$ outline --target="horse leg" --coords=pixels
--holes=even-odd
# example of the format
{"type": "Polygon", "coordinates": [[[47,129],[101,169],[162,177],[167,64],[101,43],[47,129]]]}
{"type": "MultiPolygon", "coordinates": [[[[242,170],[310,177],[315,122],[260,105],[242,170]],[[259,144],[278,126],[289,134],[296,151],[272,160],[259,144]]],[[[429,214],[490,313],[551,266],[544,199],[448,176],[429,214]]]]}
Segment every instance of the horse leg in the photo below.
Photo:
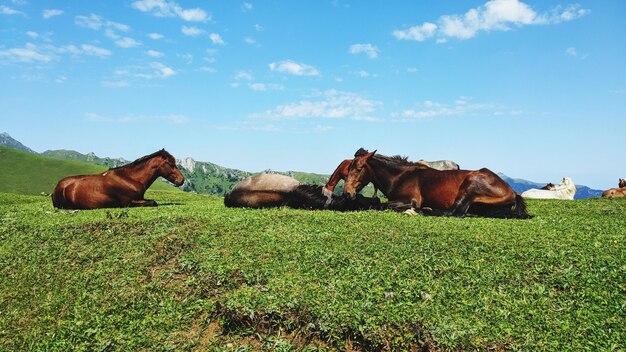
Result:
{"type": "Polygon", "coordinates": [[[140,200],[133,200],[129,205],[129,206],[134,207],[154,207],[158,206],[157,202],[154,200],[147,200],[144,199],[140,200]]]}

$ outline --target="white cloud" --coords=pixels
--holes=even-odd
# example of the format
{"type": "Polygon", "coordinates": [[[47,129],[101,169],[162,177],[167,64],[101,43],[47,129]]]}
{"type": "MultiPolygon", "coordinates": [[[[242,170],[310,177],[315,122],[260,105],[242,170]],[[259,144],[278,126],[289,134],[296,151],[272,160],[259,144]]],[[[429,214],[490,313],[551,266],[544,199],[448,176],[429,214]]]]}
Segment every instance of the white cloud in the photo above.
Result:
{"type": "Polygon", "coordinates": [[[176,71],[169,67],[159,62],[152,62],[145,66],[131,66],[124,68],[116,70],[115,74],[119,76],[136,78],[147,79],[163,79],[171,76],[176,74],[176,71]]]}
{"type": "Polygon", "coordinates": [[[65,12],[64,11],[56,9],[47,9],[42,11],[42,16],[44,19],[48,19],[57,16],[61,15],[65,12]]]}
{"type": "Polygon", "coordinates": [[[378,57],[378,52],[379,52],[377,47],[372,45],[373,44],[354,44],[349,47],[349,52],[353,54],[365,53],[370,59],[374,59],[378,57]]]}
{"type": "Polygon", "coordinates": [[[250,73],[246,71],[237,71],[235,75],[235,80],[252,80],[254,79],[251,73],[250,73]]]}
{"type": "Polygon", "coordinates": [[[417,73],[418,71],[418,69],[414,67],[410,67],[406,69],[406,72],[411,73],[417,73]]]}
{"type": "Polygon", "coordinates": [[[104,122],[126,124],[130,123],[161,122],[167,122],[175,124],[184,124],[188,122],[189,118],[183,115],[179,115],[175,114],[151,117],[139,115],[130,115],[115,117],[117,116],[108,116],[95,113],[85,113],[84,116],[85,120],[95,122],[104,122]]]}
{"type": "Polygon", "coordinates": [[[322,125],[317,124],[313,129],[313,131],[317,133],[321,133],[329,131],[333,129],[335,127],[330,126],[322,125]]]}
{"type": "Polygon", "coordinates": [[[370,121],[377,121],[375,117],[371,116],[382,103],[378,101],[367,99],[353,93],[334,90],[330,90],[322,92],[317,92],[312,95],[315,100],[304,100],[294,103],[284,105],[280,105],[271,110],[266,111],[262,113],[250,115],[251,118],[277,120],[314,119],[324,118],[335,119],[350,118],[355,120],[370,121]]]}
{"type": "Polygon", "coordinates": [[[569,56],[574,56],[574,57],[578,55],[577,52],[576,48],[572,47],[570,47],[565,50],[566,54],[571,55],[569,56]]]}
{"type": "Polygon", "coordinates": [[[395,119],[401,121],[412,121],[420,119],[430,119],[439,117],[462,116],[491,115],[498,116],[507,114],[504,110],[509,110],[508,115],[517,115],[521,114],[521,110],[512,110],[495,104],[479,103],[473,102],[471,98],[464,97],[460,97],[451,104],[447,104],[435,102],[428,100],[416,104],[416,108],[408,109],[402,111],[398,113],[392,113],[391,116],[395,119]]]}
{"type": "Polygon", "coordinates": [[[126,81],[120,80],[122,81],[105,81],[101,82],[101,85],[105,87],[112,88],[119,88],[128,87],[129,85],[130,84],[126,81]]]}
{"type": "Polygon", "coordinates": [[[251,11],[253,8],[253,4],[252,4],[248,2],[244,2],[242,5],[242,10],[245,12],[251,11]]]}
{"type": "Polygon", "coordinates": [[[33,39],[37,39],[39,36],[39,34],[35,32],[31,31],[27,31],[26,34],[28,36],[32,38],[33,39]]]}
{"type": "Polygon", "coordinates": [[[0,5],[0,14],[5,15],[24,15],[26,14],[22,12],[9,7],[4,5],[0,5]]]}
{"type": "Polygon", "coordinates": [[[433,36],[435,33],[438,26],[432,23],[427,22],[421,25],[411,27],[405,30],[396,30],[392,33],[397,39],[402,40],[408,40],[423,41],[428,38],[433,36]]]}
{"type": "Polygon", "coordinates": [[[181,31],[184,35],[189,36],[198,36],[204,33],[204,30],[198,28],[194,26],[189,27],[185,26],[181,26],[181,31]]]}
{"type": "Polygon", "coordinates": [[[113,42],[118,46],[124,48],[132,48],[141,45],[141,43],[136,40],[132,38],[127,37],[123,37],[113,42]]]}
{"type": "Polygon", "coordinates": [[[5,59],[12,62],[17,62],[30,63],[35,62],[46,63],[51,61],[55,58],[51,54],[42,52],[40,47],[28,42],[24,48],[13,48],[5,50],[0,50],[0,60],[4,61],[5,59]]]}
{"type": "Polygon", "coordinates": [[[214,68],[210,67],[201,67],[198,69],[204,72],[211,73],[215,73],[218,71],[214,68]]]}
{"type": "Polygon", "coordinates": [[[163,38],[164,36],[158,33],[151,33],[147,34],[148,37],[154,40],[158,40],[163,38]]]}
{"type": "Polygon", "coordinates": [[[399,40],[407,40],[422,41],[437,35],[437,43],[445,43],[449,38],[466,39],[475,37],[479,32],[496,30],[503,31],[510,30],[512,26],[519,27],[531,25],[554,24],[577,19],[591,12],[586,9],[581,9],[579,5],[569,5],[565,8],[555,7],[547,14],[539,14],[527,4],[519,0],[490,0],[483,5],[469,10],[464,14],[443,15],[438,19],[437,24],[426,22],[421,25],[414,26],[404,30],[395,30],[392,34],[399,40]]]}
{"type": "Polygon", "coordinates": [[[279,90],[283,90],[284,86],[279,84],[275,84],[257,83],[249,83],[248,85],[250,89],[258,91],[279,90]]]}
{"type": "Polygon", "coordinates": [[[193,22],[203,22],[208,21],[212,18],[207,12],[199,8],[187,9],[182,8],[179,4],[173,1],[157,0],[141,0],[133,2],[131,6],[136,9],[143,12],[149,12],[158,17],[178,17],[186,21],[193,22]]]}
{"type": "Polygon", "coordinates": [[[262,26],[258,24],[257,25],[256,23],[254,27],[257,32],[261,32],[265,30],[266,29],[262,26]]]}
{"type": "Polygon", "coordinates": [[[165,56],[164,55],[164,53],[154,50],[149,50],[145,52],[147,53],[146,54],[151,57],[157,58],[165,56]]]}
{"type": "Polygon", "coordinates": [[[158,62],[154,62],[149,65],[155,70],[155,72],[156,76],[160,78],[165,78],[174,75],[176,72],[172,69],[158,62]]]}
{"type": "Polygon", "coordinates": [[[286,73],[299,76],[317,76],[320,74],[315,67],[301,63],[296,62],[291,60],[282,60],[284,61],[274,62],[269,64],[270,70],[282,73],[286,73]]]}
{"type": "Polygon", "coordinates": [[[245,43],[253,45],[254,44],[256,44],[256,40],[254,38],[250,37],[245,37],[244,40],[245,43]]]}
{"type": "Polygon", "coordinates": [[[88,28],[94,30],[100,30],[104,24],[104,22],[103,18],[97,15],[93,14],[92,14],[88,16],[81,16],[83,15],[77,16],[75,18],[75,24],[81,27],[88,28]]]}
{"type": "Polygon", "coordinates": [[[82,44],[81,48],[84,54],[89,55],[101,57],[106,57],[111,56],[111,51],[108,50],[103,48],[98,47],[88,44],[82,44]]]}
{"type": "Polygon", "coordinates": [[[224,45],[225,43],[219,34],[215,33],[211,33],[209,36],[213,44],[224,45]]]}

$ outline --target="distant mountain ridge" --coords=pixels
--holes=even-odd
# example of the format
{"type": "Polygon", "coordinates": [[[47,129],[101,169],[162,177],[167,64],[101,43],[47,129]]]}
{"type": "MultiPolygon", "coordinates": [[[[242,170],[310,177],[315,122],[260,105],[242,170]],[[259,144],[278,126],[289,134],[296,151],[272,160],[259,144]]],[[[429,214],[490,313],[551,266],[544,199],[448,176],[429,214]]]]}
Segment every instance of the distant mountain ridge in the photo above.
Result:
{"type": "Polygon", "coordinates": [[[4,146],[20,150],[25,151],[32,153],[37,153],[24,145],[20,142],[11,137],[8,133],[4,132],[0,134],[0,146],[4,146]]]}
{"type": "MultiPolygon", "coordinates": [[[[187,192],[203,193],[224,196],[238,182],[256,173],[235,169],[227,168],[208,162],[201,162],[189,157],[181,159],[177,159],[177,163],[186,180],[181,189],[187,192]]],[[[130,162],[122,158],[99,157],[92,153],[83,154],[72,150],[47,150],[39,155],[51,158],[66,160],[73,160],[87,162],[100,165],[108,168],[117,167],[130,162]]],[[[322,185],[326,183],[330,175],[325,175],[293,171],[281,172],[275,172],[270,169],[263,172],[274,172],[292,177],[303,183],[322,185]]],[[[512,187],[514,191],[520,193],[532,188],[542,188],[545,184],[519,179],[512,178],[499,172],[500,177],[512,187]]],[[[22,150],[38,154],[19,142],[6,133],[0,133],[0,145],[22,150]]],[[[601,196],[602,191],[593,189],[586,186],[577,184],[575,199],[582,199],[601,196]]],[[[340,192],[342,188],[342,181],[335,190],[340,192]]]]}

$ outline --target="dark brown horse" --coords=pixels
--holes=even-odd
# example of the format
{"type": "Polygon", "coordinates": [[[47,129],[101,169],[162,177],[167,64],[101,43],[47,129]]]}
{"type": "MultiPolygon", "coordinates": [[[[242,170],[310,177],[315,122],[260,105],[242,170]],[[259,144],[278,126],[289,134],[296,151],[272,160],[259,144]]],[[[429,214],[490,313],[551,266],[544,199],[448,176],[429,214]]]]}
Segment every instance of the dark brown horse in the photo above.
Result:
{"type": "Polygon", "coordinates": [[[624,179],[620,178],[618,183],[618,187],[621,188],[625,188],[626,186],[626,179],[624,179]]]}
{"type": "Polygon", "coordinates": [[[131,163],[98,174],[73,176],[67,177],[59,181],[52,195],[52,200],[54,207],[62,209],[85,209],[108,208],[140,206],[157,206],[156,201],[143,199],[146,191],[158,177],[163,177],[176,186],[183,185],[184,177],[177,167],[174,157],[163,149],[159,151],[136,160],[131,163]]]}
{"type": "Polygon", "coordinates": [[[299,209],[347,211],[374,209],[381,209],[380,199],[360,196],[353,200],[345,196],[339,196],[332,194],[330,199],[322,194],[322,186],[318,185],[303,184],[290,177],[278,174],[258,174],[247,178],[237,183],[224,199],[224,204],[228,207],[263,208],[268,208],[285,206],[299,209]]]}
{"type": "Polygon", "coordinates": [[[516,218],[528,218],[524,200],[503,180],[493,172],[485,168],[476,171],[460,170],[451,170],[441,171],[430,168],[423,168],[410,163],[378,156],[361,148],[356,152],[355,157],[351,163],[344,187],[344,192],[353,198],[370,181],[388,197],[390,209],[403,210],[409,208],[436,215],[445,215],[464,216],[468,214],[493,217],[516,218]]]}
{"type": "MultiPolygon", "coordinates": [[[[348,169],[352,160],[347,158],[340,163],[331,176],[322,191],[328,198],[334,191],[335,187],[339,181],[344,180],[348,174],[348,169]]],[[[432,161],[432,162],[421,160],[422,161],[412,162],[417,166],[424,167],[430,167],[439,170],[458,170],[459,166],[455,162],[448,160],[444,160],[432,161]]],[[[399,156],[388,157],[391,159],[402,160],[408,162],[408,158],[399,156]]],[[[377,194],[378,190],[375,186],[372,197],[377,198],[377,194]]],[[[386,156],[377,155],[381,158],[386,156]]]]}

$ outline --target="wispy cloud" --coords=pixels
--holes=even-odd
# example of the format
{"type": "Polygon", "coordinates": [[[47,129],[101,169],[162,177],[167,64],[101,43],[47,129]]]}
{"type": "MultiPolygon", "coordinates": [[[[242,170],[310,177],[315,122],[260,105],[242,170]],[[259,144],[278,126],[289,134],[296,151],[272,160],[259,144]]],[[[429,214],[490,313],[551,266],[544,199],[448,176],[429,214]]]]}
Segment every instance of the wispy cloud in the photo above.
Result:
{"type": "Polygon", "coordinates": [[[252,4],[248,2],[244,2],[242,5],[242,11],[247,12],[252,11],[253,9],[253,4],[252,4]]]}
{"type": "Polygon", "coordinates": [[[507,115],[514,116],[522,114],[522,110],[515,108],[508,108],[497,104],[489,103],[480,103],[474,102],[472,98],[464,97],[460,97],[452,103],[445,103],[435,102],[428,100],[417,103],[415,108],[408,109],[391,114],[392,119],[396,121],[412,121],[424,119],[430,119],[442,117],[463,116],[505,116],[507,115]]]}
{"type": "Polygon", "coordinates": [[[270,71],[273,71],[290,74],[298,76],[318,76],[319,74],[318,70],[314,67],[306,64],[300,63],[290,60],[282,60],[284,61],[274,62],[269,64],[270,71]]]}
{"type": "Polygon", "coordinates": [[[165,37],[161,34],[157,33],[150,33],[146,35],[148,36],[148,37],[154,40],[158,40],[163,38],[165,37]]]}
{"type": "Polygon", "coordinates": [[[163,79],[172,76],[176,74],[175,70],[159,62],[152,62],[145,66],[131,66],[119,69],[115,71],[116,75],[124,77],[140,78],[145,79],[163,79]]]}
{"type": "Polygon", "coordinates": [[[4,5],[0,5],[0,15],[25,15],[25,13],[23,12],[4,5]]]}
{"type": "Polygon", "coordinates": [[[156,58],[163,57],[164,55],[164,53],[154,50],[148,50],[147,52],[146,50],[146,55],[150,56],[151,57],[156,58]]]}
{"type": "Polygon", "coordinates": [[[199,8],[185,9],[177,3],[173,1],[157,0],[142,0],[133,2],[131,6],[139,11],[152,13],[154,16],[161,17],[178,17],[186,21],[193,22],[203,22],[211,20],[211,15],[205,11],[199,8]]]}
{"type": "Polygon", "coordinates": [[[56,9],[46,9],[42,11],[42,17],[45,19],[47,19],[61,15],[65,12],[64,11],[56,9]]]}
{"type": "Polygon", "coordinates": [[[24,48],[12,48],[0,51],[0,62],[42,63],[46,63],[59,60],[63,55],[74,56],[79,56],[83,55],[90,56],[94,56],[104,58],[113,55],[109,50],[89,44],[83,44],[79,46],[73,45],[68,45],[59,47],[51,45],[39,45],[27,43],[24,48]]]}
{"type": "Polygon", "coordinates": [[[79,15],[75,17],[74,23],[81,27],[91,29],[97,31],[103,30],[104,35],[112,40],[116,46],[123,48],[132,48],[141,45],[141,42],[129,37],[120,35],[119,32],[126,32],[130,31],[130,26],[120,23],[107,20],[100,16],[93,14],[86,16],[79,15]]]}
{"type": "Polygon", "coordinates": [[[52,61],[54,58],[54,56],[50,54],[42,52],[39,47],[28,42],[24,48],[12,48],[0,51],[0,62],[6,62],[4,61],[15,62],[21,62],[26,63],[39,62],[46,63],[52,61]]]}
{"type": "Polygon", "coordinates": [[[446,42],[449,38],[462,39],[469,39],[475,37],[478,33],[487,31],[503,31],[510,30],[512,26],[519,27],[527,25],[538,25],[555,24],[576,19],[588,14],[590,10],[581,8],[577,3],[563,7],[556,7],[546,13],[539,14],[527,4],[518,0],[490,0],[483,5],[469,10],[464,14],[443,15],[434,23],[429,22],[392,32],[393,36],[400,40],[423,41],[436,35],[438,42],[446,42]]]}
{"type": "Polygon", "coordinates": [[[574,56],[574,57],[578,55],[576,48],[572,47],[570,47],[566,49],[565,52],[567,55],[574,56]]]}
{"type": "Polygon", "coordinates": [[[215,33],[211,33],[209,36],[209,37],[213,44],[222,45],[226,44],[219,34],[215,33]]]}
{"type": "Polygon", "coordinates": [[[353,54],[365,53],[370,59],[374,59],[378,57],[378,55],[379,51],[377,47],[372,45],[373,44],[354,44],[349,47],[349,52],[353,54]]]}
{"type": "Polygon", "coordinates": [[[258,83],[249,83],[248,85],[250,89],[257,91],[280,90],[284,90],[284,86],[280,84],[274,84],[260,83],[256,82],[258,83]]]}
{"type": "Polygon", "coordinates": [[[379,119],[373,116],[377,108],[382,105],[382,102],[365,98],[353,93],[334,90],[328,90],[323,92],[314,92],[311,98],[292,103],[278,106],[273,109],[264,112],[251,115],[250,117],[254,119],[285,120],[308,119],[340,119],[349,118],[354,120],[369,121],[375,121],[379,119]]]}
{"type": "Polygon", "coordinates": [[[105,81],[101,82],[101,84],[103,87],[112,88],[118,88],[129,87],[130,85],[127,81],[121,80],[117,81],[105,81]]]}
{"type": "Polygon", "coordinates": [[[175,114],[151,117],[140,115],[111,116],[91,112],[84,114],[84,119],[88,121],[97,122],[117,123],[121,124],[125,124],[143,122],[166,122],[174,124],[184,124],[188,122],[189,118],[183,115],[179,115],[175,114]]]}
{"type": "Polygon", "coordinates": [[[182,26],[181,29],[181,31],[184,35],[189,36],[198,36],[204,33],[205,31],[194,26],[182,26]]]}

